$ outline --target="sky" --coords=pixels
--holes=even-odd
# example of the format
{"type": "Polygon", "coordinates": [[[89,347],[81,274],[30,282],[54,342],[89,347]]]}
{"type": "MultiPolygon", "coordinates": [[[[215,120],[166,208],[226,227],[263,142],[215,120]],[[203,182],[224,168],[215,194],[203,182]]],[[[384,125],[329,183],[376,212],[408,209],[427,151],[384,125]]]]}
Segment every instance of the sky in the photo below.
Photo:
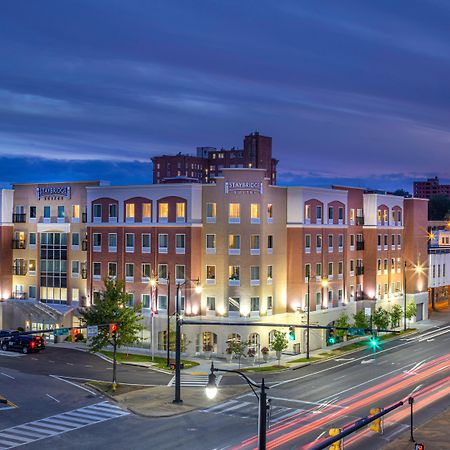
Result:
{"type": "Polygon", "coordinates": [[[2,3],[0,18],[0,183],[100,179],[114,184],[151,183],[151,157],[163,153],[195,153],[195,146],[241,147],[244,135],[256,130],[273,138],[273,155],[279,159],[278,184],[328,185],[335,183],[383,189],[412,188],[412,180],[437,175],[444,181],[450,180],[450,2],[446,0],[320,0],[244,0],[44,0],[37,2],[17,0],[2,3]]]}

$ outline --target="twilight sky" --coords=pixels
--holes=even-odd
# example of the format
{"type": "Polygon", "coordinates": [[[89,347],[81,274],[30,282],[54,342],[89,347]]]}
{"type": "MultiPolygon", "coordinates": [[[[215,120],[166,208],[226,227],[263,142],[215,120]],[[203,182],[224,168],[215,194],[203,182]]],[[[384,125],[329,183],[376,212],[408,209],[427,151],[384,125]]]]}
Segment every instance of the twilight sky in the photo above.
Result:
{"type": "Polygon", "coordinates": [[[327,185],[334,182],[388,189],[403,187],[411,190],[411,179],[434,175],[450,179],[450,2],[446,0],[320,0],[244,0],[51,0],[33,1],[17,0],[1,4],[0,23],[0,183],[92,179],[110,180],[114,184],[151,182],[150,156],[163,153],[195,152],[195,146],[241,147],[243,136],[254,130],[273,137],[274,156],[279,158],[279,184],[327,185]]]}

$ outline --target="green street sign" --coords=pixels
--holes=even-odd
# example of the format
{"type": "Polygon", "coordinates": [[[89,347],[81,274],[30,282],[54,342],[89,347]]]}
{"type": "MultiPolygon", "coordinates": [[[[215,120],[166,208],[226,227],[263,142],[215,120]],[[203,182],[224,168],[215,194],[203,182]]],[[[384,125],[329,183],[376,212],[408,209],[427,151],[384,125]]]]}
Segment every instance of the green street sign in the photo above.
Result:
{"type": "Polygon", "coordinates": [[[59,328],[54,330],[54,336],[64,336],[69,334],[69,329],[67,328],[59,328]]]}

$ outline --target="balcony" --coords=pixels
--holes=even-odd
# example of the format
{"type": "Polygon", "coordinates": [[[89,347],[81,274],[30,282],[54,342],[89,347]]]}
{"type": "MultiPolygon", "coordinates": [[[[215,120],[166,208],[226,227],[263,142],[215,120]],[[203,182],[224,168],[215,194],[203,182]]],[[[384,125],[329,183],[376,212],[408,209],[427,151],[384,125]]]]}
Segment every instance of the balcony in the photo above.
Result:
{"type": "Polygon", "coordinates": [[[361,226],[364,225],[364,216],[357,216],[356,219],[356,224],[357,226],[361,226]]]}
{"type": "Polygon", "coordinates": [[[356,244],[356,250],[364,250],[364,241],[357,241],[356,244]]]}
{"type": "Polygon", "coordinates": [[[26,221],[26,214],[24,213],[14,213],[13,216],[13,222],[16,223],[25,223],[26,221]]]}
{"type": "Polygon", "coordinates": [[[25,266],[13,266],[13,275],[22,276],[28,275],[27,274],[27,267],[25,266]]]}
{"type": "Polygon", "coordinates": [[[26,241],[24,240],[13,239],[12,244],[12,248],[15,249],[26,249],[26,241]]]}

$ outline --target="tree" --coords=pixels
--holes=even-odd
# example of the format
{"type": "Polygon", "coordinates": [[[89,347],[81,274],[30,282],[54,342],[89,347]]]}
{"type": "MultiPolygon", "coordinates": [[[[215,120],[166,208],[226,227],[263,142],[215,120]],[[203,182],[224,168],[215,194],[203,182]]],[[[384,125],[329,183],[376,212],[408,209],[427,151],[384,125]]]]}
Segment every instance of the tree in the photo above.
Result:
{"type": "Polygon", "coordinates": [[[361,310],[355,314],[353,314],[354,323],[354,327],[357,328],[362,328],[364,329],[369,328],[369,324],[368,319],[363,310],[361,310]]]}
{"type": "Polygon", "coordinates": [[[411,197],[411,194],[407,191],[403,189],[397,189],[391,194],[394,195],[398,196],[407,197],[405,198],[411,197]]]}
{"type": "Polygon", "coordinates": [[[281,354],[281,352],[287,348],[288,346],[288,340],[286,337],[286,333],[283,333],[279,331],[275,330],[274,332],[274,336],[273,340],[270,345],[271,350],[275,351],[278,362],[278,366],[280,366],[281,354]]]}
{"type": "Polygon", "coordinates": [[[373,316],[373,324],[379,329],[386,329],[389,327],[390,317],[388,311],[387,311],[381,307],[379,307],[374,311],[373,316]]]}
{"type": "Polygon", "coordinates": [[[428,216],[429,220],[444,220],[446,215],[450,209],[450,198],[445,195],[436,195],[431,197],[428,204],[428,216]]]}
{"type": "Polygon", "coordinates": [[[391,309],[389,314],[392,327],[398,327],[403,314],[403,310],[401,306],[396,304],[397,305],[393,305],[391,309]]]}
{"type": "Polygon", "coordinates": [[[241,359],[243,355],[244,357],[246,351],[247,343],[243,342],[239,339],[234,338],[236,339],[231,339],[228,341],[228,348],[230,349],[231,353],[237,356],[239,363],[239,367],[240,369],[241,359]]]}
{"type": "Polygon", "coordinates": [[[417,310],[417,308],[415,303],[412,299],[407,306],[406,309],[406,317],[409,321],[410,320],[415,316],[416,316],[417,310]]]}
{"type": "Polygon", "coordinates": [[[89,349],[94,352],[99,351],[110,344],[113,348],[113,375],[112,388],[114,392],[117,386],[116,378],[117,356],[117,348],[135,343],[139,340],[138,334],[143,328],[141,322],[143,318],[139,308],[127,306],[129,297],[125,290],[125,283],[121,280],[114,280],[108,278],[104,280],[105,289],[100,294],[100,300],[93,305],[88,309],[81,311],[82,319],[87,326],[92,325],[99,325],[98,335],[93,338],[89,345],[89,349]],[[110,336],[109,324],[117,324],[117,331],[110,336]]]}
{"type": "MultiPolygon", "coordinates": [[[[337,320],[336,325],[338,327],[346,328],[350,327],[350,321],[348,316],[346,313],[342,313],[337,320]]],[[[336,335],[341,338],[347,335],[348,334],[348,330],[341,330],[337,329],[336,331],[336,335]]]]}

